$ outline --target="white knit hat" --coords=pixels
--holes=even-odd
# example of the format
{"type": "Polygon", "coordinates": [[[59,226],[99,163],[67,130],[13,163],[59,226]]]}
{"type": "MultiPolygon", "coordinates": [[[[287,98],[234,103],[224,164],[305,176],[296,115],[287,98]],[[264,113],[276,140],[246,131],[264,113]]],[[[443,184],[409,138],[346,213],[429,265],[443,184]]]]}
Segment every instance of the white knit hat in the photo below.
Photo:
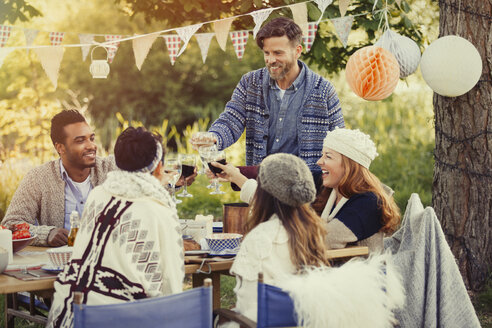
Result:
{"type": "Polygon", "coordinates": [[[372,161],[378,155],[375,144],[371,139],[369,135],[365,134],[359,130],[354,130],[337,127],[335,130],[328,132],[324,140],[323,147],[325,148],[329,148],[353,160],[368,169],[372,161]]]}

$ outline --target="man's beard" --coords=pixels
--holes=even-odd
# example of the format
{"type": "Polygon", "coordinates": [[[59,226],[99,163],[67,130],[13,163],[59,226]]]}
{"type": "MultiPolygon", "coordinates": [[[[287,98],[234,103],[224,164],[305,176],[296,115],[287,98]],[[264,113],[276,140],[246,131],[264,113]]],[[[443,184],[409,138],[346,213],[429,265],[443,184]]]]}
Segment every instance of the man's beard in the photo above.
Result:
{"type": "Polygon", "coordinates": [[[279,64],[281,65],[275,64],[275,68],[276,67],[281,67],[281,68],[280,72],[276,73],[272,73],[271,69],[274,65],[267,65],[268,71],[269,69],[270,77],[274,80],[281,80],[289,73],[293,66],[293,64],[291,63],[286,63],[284,64],[279,64]]]}

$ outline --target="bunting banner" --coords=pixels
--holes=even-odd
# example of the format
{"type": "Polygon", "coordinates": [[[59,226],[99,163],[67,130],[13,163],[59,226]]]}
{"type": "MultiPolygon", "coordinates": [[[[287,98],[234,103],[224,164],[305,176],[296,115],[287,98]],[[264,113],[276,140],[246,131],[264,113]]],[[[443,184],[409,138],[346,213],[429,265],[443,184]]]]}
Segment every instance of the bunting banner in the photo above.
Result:
{"type": "Polygon", "coordinates": [[[395,2],[399,5],[397,6],[401,7],[401,0],[395,0],[395,2]]]}
{"type": "Polygon", "coordinates": [[[46,74],[56,89],[60,66],[63,57],[64,51],[64,46],[52,46],[54,47],[35,48],[34,51],[38,57],[46,74]]]}
{"type": "Polygon", "coordinates": [[[180,38],[183,42],[184,43],[177,55],[178,58],[182,53],[183,53],[187,46],[191,38],[196,32],[203,24],[204,23],[199,23],[201,24],[190,25],[192,26],[187,26],[176,29],[176,33],[178,34],[180,38]]]}
{"type": "Polygon", "coordinates": [[[115,41],[108,44],[112,46],[107,49],[108,53],[108,63],[112,63],[116,54],[117,51],[120,44],[121,43],[117,41],[122,38],[122,35],[105,35],[105,40],[106,42],[113,41],[115,41]]]}
{"type": "Polygon", "coordinates": [[[201,33],[199,34],[195,34],[201,53],[203,63],[205,63],[210,45],[212,39],[214,35],[214,33],[201,33]]]}
{"type": "Polygon", "coordinates": [[[163,35],[164,40],[165,40],[169,55],[171,64],[174,65],[181,45],[181,40],[179,36],[175,35],[163,35]]]}
{"type": "Polygon", "coordinates": [[[0,68],[1,68],[5,59],[14,49],[8,48],[0,48],[0,68]]]}
{"type": "Polygon", "coordinates": [[[307,9],[306,5],[303,1],[302,3],[299,3],[291,5],[290,7],[292,14],[294,22],[301,28],[303,36],[304,35],[308,35],[308,24],[307,9]]]}
{"type": "Polygon", "coordinates": [[[339,0],[339,10],[342,18],[346,14],[349,4],[350,4],[350,0],[339,0]]]}
{"type": "Polygon", "coordinates": [[[352,24],[353,26],[354,17],[352,16],[348,16],[344,17],[331,19],[331,21],[335,28],[337,35],[339,39],[342,43],[345,48],[347,45],[348,37],[351,30],[352,24]]]}
{"type": "Polygon", "coordinates": [[[4,47],[8,40],[10,36],[12,30],[12,26],[2,25],[0,25],[0,47],[4,47]]]}
{"type": "MultiPolygon", "coordinates": [[[[26,46],[29,47],[32,45],[39,32],[38,30],[32,29],[26,29],[28,28],[24,29],[24,34],[26,42],[26,46]]],[[[28,55],[29,51],[29,48],[26,48],[26,52],[28,55]]]]}
{"type": "Polygon", "coordinates": [[[249,15],[253,18],[255,25],[253,29],[253,36],[256,40],[256,36],[262,25],[264,21],[268,18],[271,13],[275,8],[269,8],[265,9],[253,12],[249,15]]]}
{"type": "Polygon", "coordinates": [[[220,20],[214,22],[214,29],[216,37],[216,39],[221,49],[224,51],[226,50],[226,45],[229,32],[232,22],[235,18],[230,18],[228,19],[220,20]]]}
{"type": "Polygon", "coordinates": [[[317,24],[318,26],[323,16],[326,9],[333,1],[334,0],[313,0],[316,4],[321,12],[321,14],[319,18],[318,19],[317,24]]]}
{"type": "Polygon", "coordinates": [[[62,42],[65,34],[64,32],[50,32],[49,34],[50,44],[53,46],[57,46],[61,45],[62,42]]]}
{"type": "Polygon", "coordinates": [[[136,65],[139,70],[141,70],[141,67],[147,56],[155,40],[159,35],[158,33],[153,33],[155,34],[150,34],[138,39],[133,39],[132,43],[133,45],[133,49],[136,65]]]}
{"type": "Polygon", "coordinates": [[[230,32],[230,37],[236,54],[238,59],[242,59],[248,39],[249,35],[249,33],[246,29],[242,31],[236,31],[230,32]]]}
{"type": "MultiPolygon", "coordinates": [[[[94,41],[94,35],[92,34],[79,34],[79,40],[81,44],[92,44],[94,41]]],[[[82,57],[83,61],[85,61],[91,47],[89,46],[82,46],[81,49],[82,53],[82,57]]]]}
{"type": "Polygon", "coordinates": [[[315,38],[318,26],[316,22],[311,22],[309,23],[308,24],[308,30],[307,34],[303,35],[302,39],[304,44],[306,48],[306,52],[309,52],[313,43],[314,43],[315,38]]]}

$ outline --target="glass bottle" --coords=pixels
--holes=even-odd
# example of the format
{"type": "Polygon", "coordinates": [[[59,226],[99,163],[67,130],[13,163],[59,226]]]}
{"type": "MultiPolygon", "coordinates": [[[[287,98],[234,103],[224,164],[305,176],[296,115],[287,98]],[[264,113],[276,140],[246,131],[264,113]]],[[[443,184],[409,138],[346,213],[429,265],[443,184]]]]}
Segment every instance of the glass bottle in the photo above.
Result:
{"type": "Polygon", "coordinates": [[[71,212],[70,217],[70,221],[71,229],[68,237],[68,241],[67,245],[69,246],[73,246],[75,241],[76,237],[79,227],[79,213],[75,210],[71,212]]]}

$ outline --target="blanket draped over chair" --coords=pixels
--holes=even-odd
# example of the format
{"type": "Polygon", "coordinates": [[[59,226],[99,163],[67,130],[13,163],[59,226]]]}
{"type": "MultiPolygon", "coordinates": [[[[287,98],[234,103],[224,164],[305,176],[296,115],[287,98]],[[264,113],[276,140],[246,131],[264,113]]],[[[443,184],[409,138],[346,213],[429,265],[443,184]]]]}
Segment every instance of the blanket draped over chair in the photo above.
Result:
{"type": "Polygon", "coordinates": [[[405,307],[396,310],[395,314],[400,323],[401,327],[409,328],[414,327],[481,327],[474,310],[453,255],[446,240],[440,224],[432,207],[424,208],[417,194],[412,194],[407,206],[401,228],[392,235],[384,240],[384,249],[393,252],[393,261],[403,278],[406,300],[405,307]]]}

